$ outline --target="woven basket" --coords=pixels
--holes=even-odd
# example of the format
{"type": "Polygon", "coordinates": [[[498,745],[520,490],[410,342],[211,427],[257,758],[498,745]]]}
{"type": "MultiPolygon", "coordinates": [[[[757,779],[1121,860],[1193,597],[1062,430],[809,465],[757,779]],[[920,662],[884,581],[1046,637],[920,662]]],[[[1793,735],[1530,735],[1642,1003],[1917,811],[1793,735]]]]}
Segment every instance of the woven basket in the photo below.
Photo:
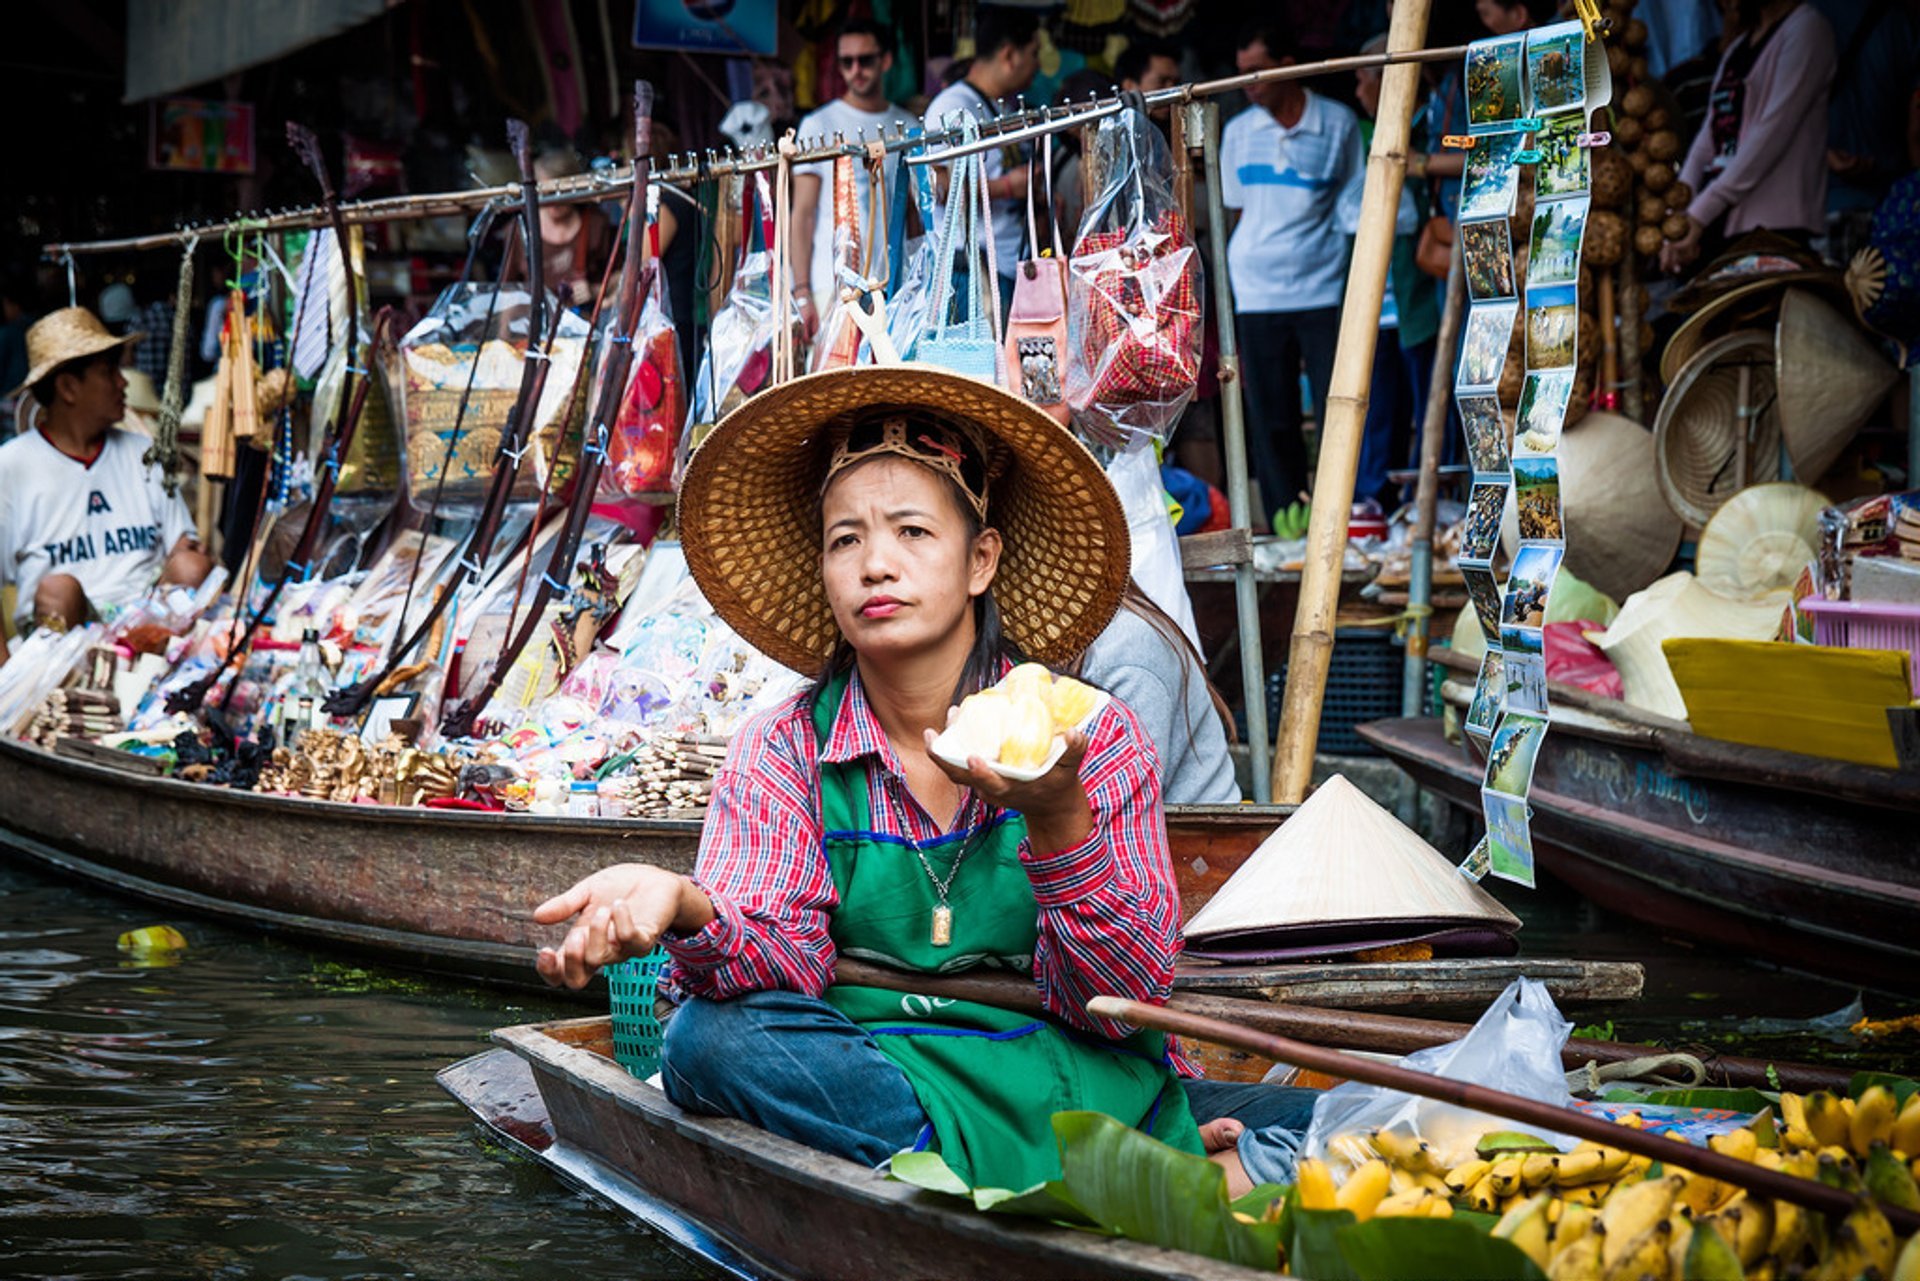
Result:
{"type": "Polygon", "coordinates": [[[605,967],[611,998],[611,1019],[615,1059],[631,1073],[643,1079],[652,1076],[660,1067],[663,1030],[654,1012],[658,977],[667,958],[664,949],[656,948],[650,955],[605,967]]]}

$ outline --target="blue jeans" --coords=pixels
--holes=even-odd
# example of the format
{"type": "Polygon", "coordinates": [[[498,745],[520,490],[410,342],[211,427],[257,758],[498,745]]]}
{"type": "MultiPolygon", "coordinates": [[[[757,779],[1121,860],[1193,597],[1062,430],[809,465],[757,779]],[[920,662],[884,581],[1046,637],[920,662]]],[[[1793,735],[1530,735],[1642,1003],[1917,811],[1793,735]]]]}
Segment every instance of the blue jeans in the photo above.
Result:
{"type": "Polygon", "coordinates": [[[662,1077],[669,1100],[687,1111],[736,1118],[796,1142],[873,1167],[919,1142],[929,1121],[904,1073],[879,1050],[867,1032],[821,999],[777,990],[747,993],[726,1001],[690,999],[667,1021],[662,1050],[662,1077]]]}

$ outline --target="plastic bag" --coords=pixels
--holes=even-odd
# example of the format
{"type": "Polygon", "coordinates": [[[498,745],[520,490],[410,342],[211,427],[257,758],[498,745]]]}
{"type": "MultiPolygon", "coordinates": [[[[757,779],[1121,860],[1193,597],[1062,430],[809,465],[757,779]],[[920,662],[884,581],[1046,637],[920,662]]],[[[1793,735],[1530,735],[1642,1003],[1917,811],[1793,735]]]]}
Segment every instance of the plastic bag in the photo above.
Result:
{"type": "MultiPolygon", "coordinates": [[[[656,271],[632,339],[633,355],[626,389],[609,433],[607,458],[600,474],[600,495],[613,499],[627,499],[666,492],[672,483],[676,448],[686,420],[685,384],[664,272],[656,271]]],[[[598,378],[590,403],[599,403],[598,378]]],[[[611,356],[611,342],[604,349],[611,356]]]]}
{"type": "MultiPolygon", "coordinates": [[[[903,161],[903,182],[910,182],[925,234],[903,244],[897,271],[901,272],[899,284],[887,301],[888,335],[902,361],[915,361],[918,342],[927,328],[938,278],[939,254],[931,179],[926,165],[906,165],[903,161]]],[[[862,359],[872,359],[863,347],[862,359]]]]}
{"type": "MultiPolygon", "coordinates": [[[[369,389],[353,439],[342,460],[328,515],[337,523],[361,535],[385,520],[397,501],[403,481],[402,454],[389,384],[386,377],[376,377],[369,389]]],[[[311,430],[308,458],[319,458],[325,431],[332,422],[345,384],[345,349],[337,343],[329,353],[315,383],[309,419],[311,430]]],[[[371,368],[376,361],[391,360],[391,352],[373,351],[365,325],[360,326],[360,363],[371,368]]]]}
{"type": "Polygon", "coordinates": [[[1068,362],[1066,391],[1075,426],[1090,439],[1119,448],[1148,437],[1166,441],[1196,389],[1203,347],[1202,271],[1199,255],[1168,178],[1172,166],[1160,131],[1131,107],[1101,121],[1092,148],[1097,171],[1106,176],[1102,192],[1083,215],[1069,269],[1069,332],[1076,337],[1068,362]]]}
{"type": "MultiPolygon", "coordinates": [[[[1560,1057],[1573,1025],[1561,1016],[1544,984],[1522,977],[1509,985],[1461,1040],[1408,1054],[1401,1063],[1405,1068],[1489,1087],[1562,1108],[1573,1107],[1560,1057]]],[[[1327,1160],[1341,1178],[1372,1154],[1346,1138],[1376,1129],[1396,1129],[1427,1141],[1441,1165],[1451,1167],[1471,1158],[1479,1138],[1486,1133],[1521,1128],[1503,1119],[1456,1106],[1367,1085],[1347,1083],[1327,1092],[1316,1103],[1306,1139],[1306,1154],[1327,1160]]],[[[1561,1134],[1538,1135],[1567,1150],[1576,1140],[1561,1134]]]]}
{"type": "Polygon", "coordinates": [[[1131,574],[1134,581],[1157,606],[1176,622],[1197,653],[1202,651],[1184,577],[1178,542],[1166,503],[1166,494],[1151,446],[1143,441],[1138,447],[1116,456],[1106,467],[1127,517],[1131,546],[1131,574]]]}
{"type": "MultiPolygon", "coordinates": [[[[463,284],[449,287],[400,343],[390,372],[391,389],[402,410],[406,483],[414,506],[424,511],[433,504],[437,485],[439,508],[442,514],[474,509],[485,500],[507,420],[517,400],[529,342],[532,300],[524,285],[463,284]],[[456,418],[461,430],[449,456],[456,418]],[[471,378],[464,416],[459,406],[471,378]]],[[[585,319],[563,311],[530,435],[537,443],[517,475],[511,497],[515,502],[538,499],[549,460],[563,475],[572,460],[554,458],[568,427],[569,409],[579,412],[573,393],[591,335],[585,319]]],[[[549,297],[548,316],[559,306],[549,297]]]]}

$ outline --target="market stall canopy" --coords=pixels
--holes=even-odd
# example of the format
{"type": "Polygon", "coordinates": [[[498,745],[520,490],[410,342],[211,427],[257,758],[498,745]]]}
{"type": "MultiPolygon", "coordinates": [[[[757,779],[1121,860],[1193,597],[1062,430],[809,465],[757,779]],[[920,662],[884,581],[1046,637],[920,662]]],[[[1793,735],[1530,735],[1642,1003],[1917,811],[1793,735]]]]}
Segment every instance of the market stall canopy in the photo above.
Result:
{"type": "Polygon", "coordinates": [[[128,6],[126,102],[133,103],[196,86],[269,61],[380,16],[399,0],[147,0],[128,6]]]}
{"type": "Polygon", "coordinates": [[[1225,960],[1304,959],[1417,942],[1452,955],[1508,955],[1517,950],[1518,918],[1341,774],[1324,782],[1186,924],[1187,954],[1225,960]]]}

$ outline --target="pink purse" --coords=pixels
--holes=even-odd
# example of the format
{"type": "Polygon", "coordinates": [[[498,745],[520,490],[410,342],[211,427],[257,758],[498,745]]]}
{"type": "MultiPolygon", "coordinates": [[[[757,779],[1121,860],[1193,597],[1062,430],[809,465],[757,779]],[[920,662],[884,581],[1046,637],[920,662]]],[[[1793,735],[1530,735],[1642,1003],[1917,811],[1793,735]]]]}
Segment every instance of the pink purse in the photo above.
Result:
{"type": "Polygon", "coordinates": [[[1024,397],[1065,426],[1071,419],[1065,396],[1065,363],[1067,352],[1067,266],[1058,235],[1051,186],[1051,140],[1048,136],[1043,163],[1047,173],[1047,212],[1052,247],[1050,252],[1040,250],[1034,211],[1034,180],[1030,169],[1027,197],[1029,244],[1036,257],[1020,262],[1015,272],[1015,288],[1003,344],[1004,385],[1024,397]]]}

